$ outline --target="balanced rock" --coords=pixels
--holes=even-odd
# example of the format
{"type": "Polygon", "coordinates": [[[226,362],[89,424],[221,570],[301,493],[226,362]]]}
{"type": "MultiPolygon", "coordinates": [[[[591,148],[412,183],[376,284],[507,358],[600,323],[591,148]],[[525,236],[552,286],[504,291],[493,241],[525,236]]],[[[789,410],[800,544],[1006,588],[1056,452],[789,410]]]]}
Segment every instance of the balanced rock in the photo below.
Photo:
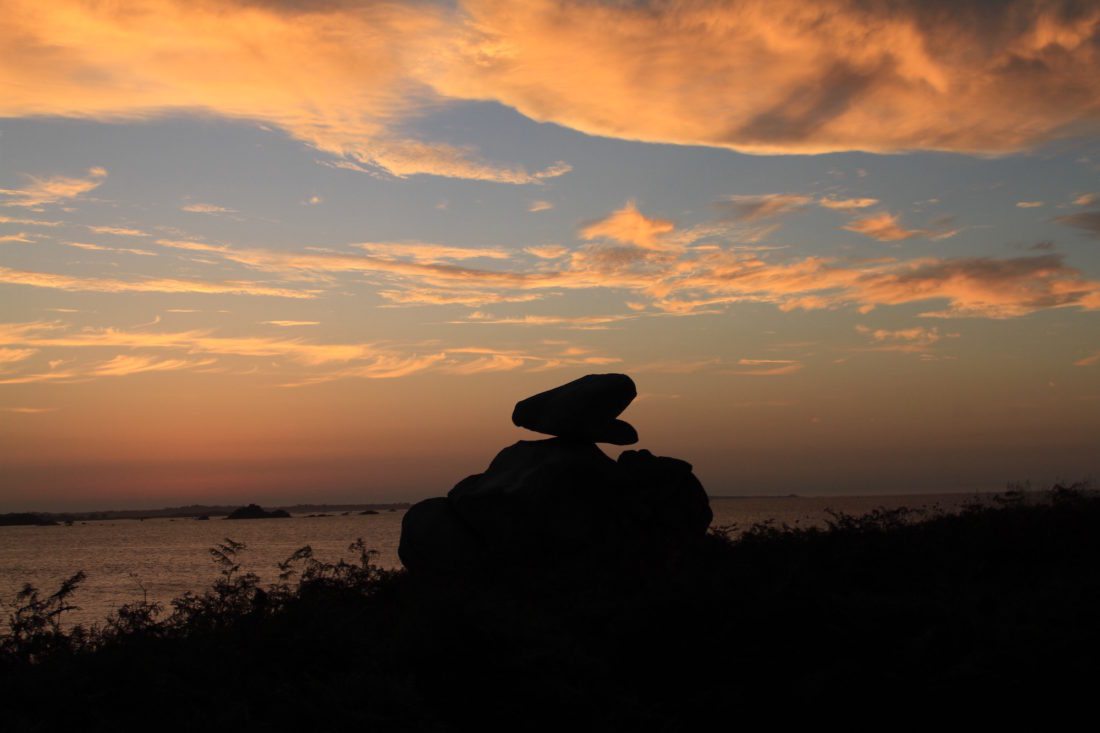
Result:
{"type": "Polygon", "coordinates": [[[705,535],[712,517],[707,495],[686,461],[653,455],[647,450],[623,452],[615,462],[595,442],[634,443],[638,436],[632,427],[617,418],[637,394],[633,381],[624,374],[590,375],[518,402],[513,413],[514,424],[558,437],[517,443],[500,451],[484,472],[464,478],[444,497],[429,499],[412,506],[403,520],[399,554],[411,573],[439,577],[474,572],[508,576],[507,567],[524,573],[552,571],[600,566],[642,571],[673,562],[705,535]]]}
{"type": "Polygon", "coordinates": [[[515,425],[546,434],[583,441],[628,445],[638,442],[637,431],[628,423],[616,419],[638,394],[632,378],[623,374],[592,374],[517,402],[511,419],[515,425]]]}

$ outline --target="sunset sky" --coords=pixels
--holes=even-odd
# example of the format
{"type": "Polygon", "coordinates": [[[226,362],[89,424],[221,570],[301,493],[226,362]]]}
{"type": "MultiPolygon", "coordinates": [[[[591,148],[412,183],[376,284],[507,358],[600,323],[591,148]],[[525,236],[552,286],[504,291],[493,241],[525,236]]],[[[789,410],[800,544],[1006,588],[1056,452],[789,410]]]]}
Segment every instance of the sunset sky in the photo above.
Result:
{"type": "Polygon", "coordinates": [[[1100,465],[1100,3],[1008,0],[619,2],[536,0],[383,3],[352,0],[0,0],[0,511],[155,506],[183,503],[401,501],[442,494],[510,442],[537,436],[510,425],[514,401],[589,372],[632,374],[640,395],[624,415],[640,432],[640,447],[689,460],[711,494],[857,494],[1002,489],[1006,481],[1084,478],[1100,465]]]}

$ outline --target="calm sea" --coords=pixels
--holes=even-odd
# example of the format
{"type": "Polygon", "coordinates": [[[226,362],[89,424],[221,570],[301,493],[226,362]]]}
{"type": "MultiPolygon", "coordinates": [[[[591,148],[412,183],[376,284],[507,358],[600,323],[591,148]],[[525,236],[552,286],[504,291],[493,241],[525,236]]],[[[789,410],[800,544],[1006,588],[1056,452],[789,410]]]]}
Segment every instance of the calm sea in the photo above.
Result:
{"type": "MultiPolygon", "coordinates": [[[[187,591],[202,591],[218,576],[207,549],[228,537],[248,546],[240,557],[243,570],[255,572],[266,582],[277,580],[276,564],[304,545],[311,545],[318,560],[354,559],[347,546],[359,537],[378,552],[378,564],[387,567],[401,566],[397,554],[402,511],[363,516],[356,513],[323,517],[294,517],[288,520],[223,520],[163,519],[94,521],[66,526],[0,528],[0,628],[4,628],[15,594],[28,582],[47,593],[56,590],[59,582],[82,569],[88,576],[72,600],[81,609],[65,614],[65,625],[98,623],[121,604],[147,597],[165,604],[187,591]]],[[[823,525],[829,509],[859,516],[878,507],[892,508],[901,506],[932,511],[953,511],[977,498],[972,494],[883,497],[779,498],[712,498],[715,525],[737,525],[741,530],[760,522],[806,526],[823,525]]]]}

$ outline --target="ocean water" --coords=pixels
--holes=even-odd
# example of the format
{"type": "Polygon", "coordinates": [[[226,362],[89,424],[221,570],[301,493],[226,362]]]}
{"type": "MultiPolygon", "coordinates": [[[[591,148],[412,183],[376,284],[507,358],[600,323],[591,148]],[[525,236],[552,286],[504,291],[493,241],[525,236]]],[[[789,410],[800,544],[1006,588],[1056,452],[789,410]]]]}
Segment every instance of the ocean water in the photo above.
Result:
{"type": "MultiPolygon", "coordinates": [[[[56,590],[61,581],[82,569],[88,576],[71,600],[80,608],[64,615],[64,625],[101,623],[117,606],[146,597],[164,604],[188,591],[202,592],[219,576],[208,550],[228,537],[247,546],[239,557],[243,571],[255,572],[265,583],[278,580],[276,564],[304,545],[310,545],[319,561],[355,560],[348,546],[358,538],[377,551],[377,563],[384,567],[400,567],[397,551],[403,511],[362,516],[356,513],[323,517],[298,516],[288,519],[226,521],[218,517],[207,521],[184,519],[108,520],[47,527],[0,527],[0,629],[4,628],[16,593],[28,582],[47,594],[56,590]]],[[[763,521],[802,527],[824,525],[830,510],[859,516],[877,508],[906,507],[928,511],[954,511],[978,498],[972,494],[880,497],[776,497],[711,499],[715,525],[736,525],[740,531],[763,521]]]]}

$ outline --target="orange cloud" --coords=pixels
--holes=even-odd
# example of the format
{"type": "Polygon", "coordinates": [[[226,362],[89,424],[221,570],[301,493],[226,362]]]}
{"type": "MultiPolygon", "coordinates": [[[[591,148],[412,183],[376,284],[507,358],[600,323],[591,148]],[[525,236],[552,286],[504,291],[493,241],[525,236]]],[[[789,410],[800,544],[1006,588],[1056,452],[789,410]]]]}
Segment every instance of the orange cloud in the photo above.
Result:
{"type": "Polygon", "coordinates": [[[242,0],[132,0],[124,5],[73,0],[7,0],[0,35],[0,117],[66,116],[104,120],[136,120],[195,112],[266,122],[354,168],[401,176],[427,174],[524,184],[563,174],[569,167],[559,162],[539,171],[485,161],[471,148],[412,138],[401,131],[405,120],[455,100],[493,100],[539,120],[597,135],[654,142],[709,145],[762,153],[815,153],[848,150],[893,151],[924,149],[1001,153],[1097,129],[1100,82],[1095,71],[1100,8],[1057,0],[960,1],[949,14],[921,0],[869,4],[860,0],[711,0],[608,3],[578,0],[461,0],[453,4],[351,1],[313,3],[242,0]]]}
{"type": "Polygon", "coordinates": [[[738,367],[750,367],[730,370],[728,373],[747,376],[779,376],[792,374],[802,370],[805,366],[800,362],[793,360],[763,359],[743,359],[737,360],[738,367]]]}
{"type": "Polygon", "coordinates": [[[852,231],[880,241],[897,241],[925,235],[924,230],[916,229],[911,230],[905,229],[898,223],[899,216],[887,212],[855,220],[843,226],[845,230],[852,231]]]}
{"type": "MultiPolygon", "coordinates": [[[[150,119],[170,114],[210,113],[231,118],[263,121],[320,150],[343,159],[351,167],[403,176],[421,173],[511,183],[535,183],[567,172],[568,165],[560,162],[532,173],[520,166],[496,165],[464,147],[411,139],[397,131],[400,121],[442,102],[427,81],[426,61],[443,47],[460,41],[462,26],[458,13],[433,4],[392,2],[271,3],[248,0],[134,0],[122,6],[76,0],[7,0],[0,35],[0,81],[6,92],[0,100],[0,117],[56,115],[109,121],[150,119]]],[[[187,210],[212,213],[222,208],[192,205],[187,210]]]]}
{"type": "Polygon", "coordinates": [[[35,241],[28,237],[26,233],[21,232],[16,234],[4,235],[0,235],[0,244],[11,243],[31,244],[35,241]]]}
{"type": "Polygon", "coordinates": [[[993,5],[977,0],[964,0],[948,12],[920,0],[885,3],[836,0],[808,3],[800,0],[597,3],[584,0],[466,0],[470,32],[436,62],[434,87],[447,96],[497,100],[538,121],[552,121],[590,134],[647,141],[713,145],[760,153],[816,153],[847,150],[886,151],[929,149],[995,153],[1021,149],[1057,137],[1097,129],[1100,76],[1096,74],[1096,46],[1100,33],[1100,8],[1051,0],[1011,0],[993,5]]]}
{"type": "Polygon", "coordinates": [[[873,198],[853,198],[845,199],[823,198],[817,202],[820,206],[834,210],[849,211],[865,208],[876,205],[880,200],[873,198]]]}
{"type": "Polygon", "coordinates": [[[194,203],[181,206],[180,210],[190,213],[219,214],[222,213],[236,213],[236,210],[218,205],[205,203],[194,203]]]}
{"type": "Polygon", "coordinates": [[[587,225],[580,230],[580,237],[586,240],[607,239],[647,249],[662,249],[661,237],[673,231],[676,227],[672,221],[647,217],[638,211],[634,202],[630,201],[622,208],[603,219],[587,225]]]}
{"type": "Polygon", "coordinates": [[[23,188],[13,189],[0,189],[0,197],[9,198],[1,204],[7,206],[35,208],[75,198],[100,186],[107,175],[107,171],[100,167],[93,167],[87,171],[87,178],[60,176],[42,178],[30,176],[30,183],[23,188]]]}
{"type": "Polygon", "coordinates": [[[132,355],[119,355],[108,361],[97,365],[90,370],[90,376],[98,377],[103,376],[121,376],[152,371],[172,371],[197,367],[212,364],[214,360],[207,360],[195,362],[178,359],[157,359],[153,357],[132,355]]]}
{"type": "Polygon", "coordinates": [[[25,360],[37,353],[38,349],[22,349],[0,348],[0,365],[18,362],[25,360]]]}
{"type": "Polygon", "coordinates": [[[146,237],[151,236],[146,232],[133,228],[106,226],[99,226],[89,225],[88,228],[95,233],[108,234],[117,236],[146,237]]]}
{"type": "Polygon", "coordinates": [[[267,286],[254,282],[234,281],[220,282],[159,278],[131,281],[103,278],[70,276],[58,274],[16,270],[0,266],[0,283],[24,285],[34,287],[74,291],[115,293],[132,292],[159,293],[195,293],[267,296],[291,298],[313,298],[313,293],[267,286]]]}
{"type": "Polygon", "coordinates": [[[144,256],[156,256],[157,253],[139,249],[129,248],[120,248],[110,247],[89,243],[65,241],[60,243],[66,246],[91,251],[117,252],[120,253],[134,254],[144,256]]]}
{"type": "Polygon", "coordinates": [[[23,218],[16,218],[4,216],[0,216],[0,224],[12,224],[28,226],[51,227],[61,226],[63,222],[47,221],[23,218]]]}
{"type": "MultiPolygon", "coordinates": [[[[860,333],[871,337],[873,341],[881,345],[868,349],[875,351],[892,351],[912,353],[926,352],[931,346],[941,341],[944,337],[937,328],[916,327],[905,329],[892,330],[886,329],[872,329],[858,324],[855,329],[860,333]]],[[[959,334],[947,334],[947,337],[956,338],[959,334]]]]}
{"type": "Polygon", "coordinates": [[[513,317],[497,317],[481,312],[475,312],[466,319],[450,322],[457,324],[483,324],[537,326],[558,326],[566,328],[582,330],[603,330],[610,324],[637,318],[637,314],[597,316],[551,316],[529,315],[513,317]]]}
{"type": "Polygon", "coordinates": [[[512,254],[506,250],[498,248],[488,248],[462,247],[428,243],[359,243],[351,245],[375,256],[396,259],[408,259],[416,262],[433,263],[451,260],[459,260],[485,258],[492,259],[508,259],[512,254]]]}
{"type": "Polygon", "coordinates": [[[473,374],[489,371],[523,368],[538,370],[580,365],[604,365],[617,362],[617,358],[597,355],[561,342],[541,346],[541,353],[468,346],[442,347],[435,343],[428,348],[370,343],[322,343],[293,338],[220,336],[208,330],[167,331],[90,328],[75,330],[61,322],[0,323],[0,346],[17,348],[0,348],[0,358],[16,364],[43,350],[95,353],[105,348],[124,349],[137,353],[120,354],[106,361],[86,361],[77,356],[63,360],[51,360],[49,372],[5,373],[0,384],[65,383],[150,372],[201,370],[216,363],[212,356],[236,357],[254,362],[247,373],[271,365],[272,360],[284,360],[283,368],[275,373],[285,386],[303,386],[341,379],[376,379],[397,378],[431,369],[457,374],[473,374]],[[161,357],[154,352],[173,352],[161,357]],[[208,358],[186,358],[197,355],[208,358]]]}

